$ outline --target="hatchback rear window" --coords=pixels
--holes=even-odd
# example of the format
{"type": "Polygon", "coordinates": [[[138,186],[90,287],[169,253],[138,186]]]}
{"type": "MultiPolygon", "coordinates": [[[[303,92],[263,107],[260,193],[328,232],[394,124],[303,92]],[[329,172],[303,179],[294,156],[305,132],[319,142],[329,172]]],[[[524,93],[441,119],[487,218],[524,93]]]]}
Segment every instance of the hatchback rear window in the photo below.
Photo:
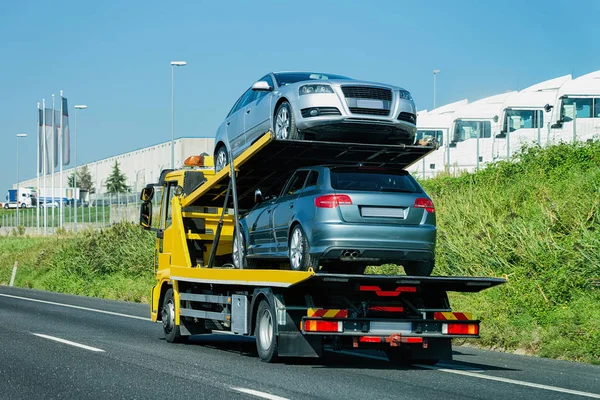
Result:
{"type": "Polygon", "coordinates": [[[331,185],[334,190],[350,190],[380,192],[394,192],[417,193],[421,193],[422,190],[415,180],[409,174],[399,173],[364,171],[339,171],[331,170],[331,185]]]}

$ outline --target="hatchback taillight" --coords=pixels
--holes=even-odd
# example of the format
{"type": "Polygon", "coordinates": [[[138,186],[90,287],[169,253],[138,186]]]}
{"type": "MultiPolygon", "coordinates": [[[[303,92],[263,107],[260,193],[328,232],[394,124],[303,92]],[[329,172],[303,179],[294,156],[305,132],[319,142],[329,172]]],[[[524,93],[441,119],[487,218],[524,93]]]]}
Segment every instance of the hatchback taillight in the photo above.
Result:
{"type": "Polygon", "coordinates": [[[417,208],[424,208],[427,212],[431,213],[435,212],[434,204],[433,204],[432,200],[431,200],[427,198],[417,198],[414,203],[414,207],[417,208]]]}
{"type": "Polygon", "coordinates": [[[315,198],[315,206],[318,208],[335,208],[341,205],[352,205],[351,199],[348,195],[342,194],[331,194],[319,196],[315,198]]]}

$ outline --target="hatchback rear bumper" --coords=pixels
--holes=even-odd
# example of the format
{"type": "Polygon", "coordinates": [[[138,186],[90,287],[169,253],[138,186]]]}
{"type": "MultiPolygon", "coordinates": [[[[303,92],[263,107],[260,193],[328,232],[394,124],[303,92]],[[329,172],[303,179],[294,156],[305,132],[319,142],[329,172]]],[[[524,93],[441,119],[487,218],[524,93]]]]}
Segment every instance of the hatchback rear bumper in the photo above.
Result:
{"type": "Polygon", "coordinates": [[[368,225],[341,223],[318,223],[313,226],[312,235],[309,239],[310,254],[322,260],[360,261],[369,262],[377,262],[392,261],[399,262],[404,260],[417,261],[428,261],[433,260],[434,256],[436,237],[436,227],[431,225],[405,226],[368,225]]]}

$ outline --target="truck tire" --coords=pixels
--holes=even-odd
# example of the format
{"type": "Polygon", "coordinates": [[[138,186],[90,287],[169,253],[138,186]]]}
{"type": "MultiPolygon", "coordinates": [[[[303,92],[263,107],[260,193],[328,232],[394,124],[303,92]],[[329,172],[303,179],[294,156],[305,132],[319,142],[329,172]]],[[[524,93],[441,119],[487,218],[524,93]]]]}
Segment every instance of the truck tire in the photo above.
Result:
{"type": "Polygon", "coordinates": [[[165,338],[170,343],[180,343],[187,340],[187,336],[182,335],[179,326],[175,324],[175,310],[174,293],[172,288],[169,288],[166,293],[163,301],[163,305],[161,311],[161,316],[165,338]]]}
{"type": "Polygon", "coordinates": [[[277,337],[275,333],[275,328],[276,318],[268,302],[263,299],[259,304],[256,315],[255,332],[257,351],[261,361],[269,363],[277,361],[277,337]]]}
{"type": "Polygon", "coordinates": [[[406,275],[411,276],[430,276],[433,270],[435,262],[433,261],[405,261],[403,265],[406,275]]]}

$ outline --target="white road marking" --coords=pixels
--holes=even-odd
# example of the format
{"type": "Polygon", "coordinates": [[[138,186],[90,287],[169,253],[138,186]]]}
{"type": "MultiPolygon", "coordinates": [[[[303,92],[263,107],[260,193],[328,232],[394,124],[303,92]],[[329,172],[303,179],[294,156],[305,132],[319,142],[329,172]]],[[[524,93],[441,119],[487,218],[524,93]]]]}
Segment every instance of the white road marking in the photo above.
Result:
{"type": "Polygon", "coordinates": [[[43,338],[51,340],[65,344],[80,348],[95,352],[105,352],[105,350],[93,347],[78,343],[59,338],[43,334],[35,333],[31,333],[34,335],[43,338]]]}
{"type": "Polygon", "coordinates": [[[0,296],[17,299],[35,302],[53,305],[65,307],[87,311],[89,311],[111,315],[136,319],[147,321],[151,321],[150,318],[135,316],[119,313],[79,306],[42,300],[24,297],[5,294],[0,294],[0,296]]]}
{"type": "MultiPolygon", "coordinates": [[[[507,378],[497,377],[469,371],[433,366],[418,364],[412,364],[421,368],[435,370],[443,372],[489,380],[507,383],[546,390],[569,394],[598,399],[600,399],[600,394],[567,389],[548,385],[539,384],[507,378]]],[[[388,361],[386,357],[383,357],[341,350],[336,353],[338,353],[371,359],[388,361]]],[[[335,353],[337,351],[326,350],[335,353]]]]}
{"type": "Polygon", "coordinates": [[[246,388],[231,387],[232,390],[262,398],[272,400],[290,400],[288,399],[280,396],[274,395],[268,393],[255,390],[246,388]]]}

